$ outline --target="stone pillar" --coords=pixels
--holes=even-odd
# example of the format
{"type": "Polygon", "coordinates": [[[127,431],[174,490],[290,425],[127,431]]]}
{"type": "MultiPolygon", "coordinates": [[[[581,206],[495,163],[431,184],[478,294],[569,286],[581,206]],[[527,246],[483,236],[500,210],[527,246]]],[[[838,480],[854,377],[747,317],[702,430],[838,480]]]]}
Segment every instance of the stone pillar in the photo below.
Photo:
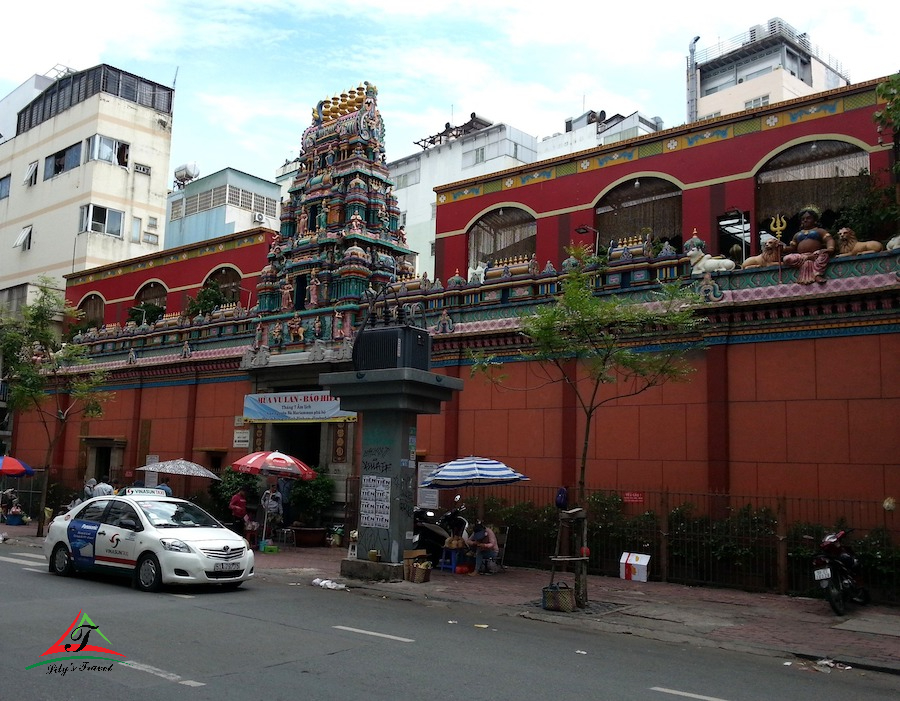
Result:
{"type": "Polygon", "coordinates": [[[412,549],[413,521],[417,485],[416,442],[416,423],[418,414],[439,414],[443,403],[464,386],[462,380],[415,368],[382,369],[321,374],[319,383],[340,401],[342,410],[359,412],[361,425],[361,481],[359,537],[356,560],[342,562],[342,575],[373,579],[402,579],[403,550],[412,549]],[[380,562],[369,561],[370,549],[380,553],[380,562]]]}

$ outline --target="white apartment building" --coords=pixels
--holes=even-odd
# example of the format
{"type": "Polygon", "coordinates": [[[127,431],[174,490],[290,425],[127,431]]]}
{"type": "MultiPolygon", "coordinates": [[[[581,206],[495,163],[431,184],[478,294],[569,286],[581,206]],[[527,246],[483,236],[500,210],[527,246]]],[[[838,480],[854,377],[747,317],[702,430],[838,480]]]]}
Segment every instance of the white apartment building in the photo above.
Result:
{"type": "Polygon", "coordinates": [[[737,112],[849,85],[849,79],[838,60],[811,43],[810,38],[779,18],[772,18],[764,25],[756,25],[737,37],[714,44],[700,51],[694,51],[700,37],[696,37],[689,45],[687,77],[687,123],[737,112]]]}
{"type": "Polygon", "coordinates": [[[174,90],[105,64],[82,71],[62,70],[53,78],[32,77],[0,102],[0,122],[5,128],[0,146],[0,303],[16,311],[34,292],[38,276],[46,275],[56,279],[63,289],[65,274],[154,252],[163,246],[174,90]]]}
{"type": "MultiPolygon", "coordinates": [[[[654,132],[663,129],[662,119],[655,117],[651,118],[638,112],[626,117],[619,114],[608,117],[603,110],[586,112],[579,117],[566,120],[564,130],[540,140],[506,124],[495,124],[472,113],[469,123],[456,127],[447,124],[443,132],[416,142],[424,151],[390,162],[388,166],[400,210],[400,224],[404,226],[409,247],[418,253],[416,270],[419,276],[425,271],[433,279],[436,212],[435,186],[492,173],[527,164],[654,132]]],[[[501,210],[484,225],[499,228],[519,226],[515,210],[507,210],[507,217],[501,210]]]]}

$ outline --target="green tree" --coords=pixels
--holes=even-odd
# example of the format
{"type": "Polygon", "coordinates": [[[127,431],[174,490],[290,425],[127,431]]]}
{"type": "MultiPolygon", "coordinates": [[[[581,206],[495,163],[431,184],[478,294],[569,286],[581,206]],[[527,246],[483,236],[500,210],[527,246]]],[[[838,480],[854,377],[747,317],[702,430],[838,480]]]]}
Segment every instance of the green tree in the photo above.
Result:
{"type": "Polygon", "coordinates": [[[207,315],[217,308],[230,301],[222,291],[218,283],[213,280],[209,280],[198,292],[196,298],[188,296],[187,302],[185,306],[185,315],[191,318],[201,315],[207,315]]]}
{"type": "Polygon", "coordinates": [[[3,379],[9,383],[8,408],[14,413],[34,412],[45,434],[46,444],[43,466],[45,473],[37,522],[37,536],[42,536],[49,481],[49,471],[54,450],[68,423],[77,417],[94,418],[102,416],[104,404],[115,395],[102,390],[107,378],[103,372],[82,370],[78,367],[87,363],[86,347],[61,342],[59,332],[62,324],[77,317],[78,311],[67,303],[51,278],[41,277],[38,282],[38,293],[32,303],[26,305],[17,316],[5,312],[0,319],[0,355],[3,359],[3,379]]]}
{"type": "Polygon", "coordinates": [[[894,157],[893,170],[895,177],[895,182],[900,173],[900,73],[895,73],[876,87],[876,96],[879,101],[883,101],[884,105],[873,114],[879,133],[888,132],[886,136],[892,140],[894,157]]]}
{"type": "MultiPolygon", "coordinates": [[[[600,407],[617,399],[634,396],[670,381],[685,381],[693,371],[686,358],[687,352],[701,346],[699,328],[704,320],[695,314],[700,298],[688,289],[674,284],[661,286],[652,303],[639,303],[614,295],[596,297],[591,286],[592,276],[583,269],[590,250],[582,245],[566,249],[578,261],[564,279],[562,293],[554,302],[540,306],[535,313],[522,319],[522,333],[531,340],[531,357],[539,363],[543,384],[564,383],[570,387],[585,419],[577,487],[579,503],[583,503],[588,453],[594,416],[600,407]],[[604,385],[616,388],[611,394],[600,390],[604,385]]],[[[472,373],[483,372],[495,384],[509,389],[503,376],[495,373],[502,365],[489,356],[476,356],[472,373]]]]}

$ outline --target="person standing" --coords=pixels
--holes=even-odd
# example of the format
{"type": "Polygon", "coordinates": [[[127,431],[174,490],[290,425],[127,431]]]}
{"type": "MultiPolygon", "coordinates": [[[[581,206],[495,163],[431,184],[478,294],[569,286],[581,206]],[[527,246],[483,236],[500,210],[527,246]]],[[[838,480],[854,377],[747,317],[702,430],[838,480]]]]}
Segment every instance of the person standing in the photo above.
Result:
{"type": "Polygon", "coordinates": [[[91,478],[85,482],[83,491],[84,493],[84,499],[89,499],[95,496],[94,491],[95,487],[97,484],[97,479],[91,478]]]}
{"type": "Polygon", "coordinates": [[[113,495],[114,490],[109,481],[108,476],[104,475],[99,482],[97,482],[93,488],[93,496],[106,496],[113,495]]]}
{"type": "Polygon", "coordinates": [[[173,494],[171,487],[169,485],[170,477],[166,476],[162,478],[156,488],[163,491],[168,496],[172,496],[173,494]]]}
{"type": "Polygon", "coordinates": [[[233,530],[240,535],[244,536],[245,530],[245,518],[247,514],[247,486],[242,486],[232,497],[229,504],[229,508],[234,519],[233,526],[233,530]]]}

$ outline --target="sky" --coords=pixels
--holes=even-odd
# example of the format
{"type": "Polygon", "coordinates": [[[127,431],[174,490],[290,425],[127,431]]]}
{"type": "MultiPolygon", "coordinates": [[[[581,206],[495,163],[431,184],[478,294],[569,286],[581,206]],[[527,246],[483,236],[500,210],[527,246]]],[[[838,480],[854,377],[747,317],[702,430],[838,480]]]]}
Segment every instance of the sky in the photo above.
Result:
{"type": "Polygon", "coordinates": [[[591,110],[628,115],[638,110],[672,128],[686,122],[686,67],[689,44],[696,35],[698,54],[777,17],[809,37],[821,54],[837,59],[854,84],[900,71],[900,53],[896,49],[900,4],[892,2],[865,3],[792,1],[726,4],[701,0],[679,4],[657,0],[637,4],[573,0],[558,5],[536,0],[459,0],[439,3],[426,0],[343,0],[339,3],[275,0],[129,0],[83,0],[77,3],[49,2],[16,3],[4,9],[5,36],[0,46],[0,96],[5,95],[35,74],[47,74],[59,64],[80,71],[103,62],[175,89],[171,170],[184,163],[196,163],[202,176],[230,167],[273,181],[277,167],[299,155],[300,139],[316,104],[367,81],[378,87],[378,103],[386,128],[386,155],[389,162],[421,151],[415,142],[467,121],[472,112],[495,123],[505,123],[538,138],[564,131],[565,120],[591,110]]]}

